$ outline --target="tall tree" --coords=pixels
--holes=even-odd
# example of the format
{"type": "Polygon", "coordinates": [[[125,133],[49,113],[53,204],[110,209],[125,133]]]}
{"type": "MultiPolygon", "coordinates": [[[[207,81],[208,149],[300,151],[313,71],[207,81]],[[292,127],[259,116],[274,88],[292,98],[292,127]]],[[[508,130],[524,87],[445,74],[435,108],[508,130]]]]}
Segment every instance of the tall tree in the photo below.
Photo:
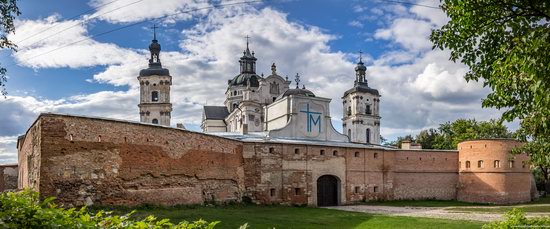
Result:
{"type": "MultiPolygon", "coordinates": [[[[20,15],[20,12],[17,6],[16,1],[18,0],[0,0],[0,49],[4,49],[7,48],[16,51],[16,46],[13,42],[8,39],[8,34],[15,32],[15,28],[14,23],[15,17],[20,15]]],[[[6,87],[7,77],[7,69],[0,65],[0,92],[4,97],[7,93],[6,87]]]]}
{"type": "Polygon", "coordinates": [[[485,86],[491,87],[492,91],[483,101],[483,106],[505,109],[502,118],[508,121],[519,119],[521,123],[520,138],[528,141],[524,147],[515,152],[528,152],[533,164],[549,168],[550,142],[550,1],[546,0],[442,0],[441,7],[450,19],[447,24],[433,31],[430,37],[434,44],[434,48],[447,49],[451,50],[451,60],[461,62],[469,66],[470,70],[464,77],[468,80],[482,80],[485,86]]]}

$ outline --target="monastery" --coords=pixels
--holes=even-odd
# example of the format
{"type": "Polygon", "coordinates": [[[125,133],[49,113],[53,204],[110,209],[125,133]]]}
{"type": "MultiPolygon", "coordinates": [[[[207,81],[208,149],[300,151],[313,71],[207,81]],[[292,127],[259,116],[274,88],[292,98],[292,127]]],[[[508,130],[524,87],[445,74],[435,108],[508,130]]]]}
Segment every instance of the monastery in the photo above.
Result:
{"type": "Polygon", "coordinates": [[[256,73],[256,57],[247,44],[239,63],[240,73],[228,80],[224,103],[219,106],[204,106],[201,126],[202,132],[186,130],[181,124],[171,128],[172,105],[170,99],[170,90],[173,80],[181,80],[181,76],[171,76],[169,70],[162,67],[160,55],[161,47],[155,37],[149,47],[150,57],[148,68],[141,70],[138,77],[140,87],[139,122],[62,114],[42,113],[18,141],[18,188],[33,188],[45,196],[55,196],[60,203],[70,206],[87,205],[137,205],[146,203],[167,205],[239,202],[325,206],[349,204],[377,200],[412,199],[433,199],[491,203],[514,203],[530,201],[536,194],[525,154],[511,156],[510,150],[521,143],[512,140],[502,139],[473,140],[460,143],[457,150],[431,150],[415,149],[406,144],[403,150],[380,145],[381,97],[380,92],[368,84],[367,69],[360,57],[355,69],[355,81],[350,83],[350,89],[342,93],[343,133],[339,133],[332,125],[329,106],[331,99],[318,96],[300,83],[300,76],[296,75],[294,82],[280,76],[274,63],[271,67],[271,74],[265,77],[256,73]]]}

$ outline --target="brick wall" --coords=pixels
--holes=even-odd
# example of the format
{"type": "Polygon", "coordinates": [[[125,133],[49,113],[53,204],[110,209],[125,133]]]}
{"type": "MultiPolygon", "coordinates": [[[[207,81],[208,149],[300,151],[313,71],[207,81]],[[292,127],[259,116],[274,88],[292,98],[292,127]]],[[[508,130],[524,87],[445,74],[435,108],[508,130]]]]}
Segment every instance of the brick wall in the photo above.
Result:
{"type": "Polygon", "coordinates": [[[18,166],[16,165],[0,165],[0,192],[1,192],[9,190],[16,190],[17,188],[18,170],[18,166]]]}
{"type": "MultiPolygon", "coordinates": [[[[40,143],[41,158],[39,173],[40,182],[39,189],[43,196],[56,196],[61,203],[80,205],[87,204],[99,204],[134,205],[144,203],[162,204],[169,205],[202,203],[208,201],[222,202],[231,201],[240,201],[244,187],[244,178],[242,154],[242,143],[222,138],[172,128],[69,116],[49,115],[42,115],[36,124],[41,128],[40,143]]],[[[22,147],[19,156],[32,154],[32,147],[22,147]]],[[[37,167],[25,167],[25,174],[31,174],[36,172],[37,167]]]]}
{"type": "Polygon", "coordinates": [[[512,140],[475,140],[473,141],[466,141],[458,144],[460,159],[458,194],[457,199],[461,201],[474,202],[499,203],[499,204],[512,203],[527,202],[531,200],[531,176],[529,165],[524,163],[528,160],[528,156],[524,154],[516,155],[509,154],[514,147],[521,145],[519,142],[512,140]],[[467,168],[468,161],[470,166],[467,168]]]}

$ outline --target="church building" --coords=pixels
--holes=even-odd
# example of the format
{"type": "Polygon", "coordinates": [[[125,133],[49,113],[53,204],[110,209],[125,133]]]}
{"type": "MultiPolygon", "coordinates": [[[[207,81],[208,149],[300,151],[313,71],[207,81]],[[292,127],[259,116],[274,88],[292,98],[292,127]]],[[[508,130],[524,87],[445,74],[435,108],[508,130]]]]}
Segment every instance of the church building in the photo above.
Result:
{"type": "Polygon", "coordinates": [[[354,87],[344,93],[344,110],[348,111],[343,120],[343,128],[348,130],[347,135],[340,133],[333,127],[329,110],[331,99],[317,96],[303,85],[300,88],[300,76],[296,73],[295,80],[296,86],[292,89],[290,80],[279,75],[274,62],[271,67],[271,75],[264,77],[256,74],[256,60],[255,53],[250,51],[248,41],[240,61],[240,73],[228,82],[224,106],[204,106],[201,128],[204,132],[216,135],[228,135],[222,133],[229,132],[246,134],[255,132],[273,138],[280,138],[363,143],[380,144],[380,133],[379,129],[380,119],[378,106],[380,96],[377,90],[368,87],[366,76],[366,68],[360,57],[356,70],[356,79],[354,87]]]}

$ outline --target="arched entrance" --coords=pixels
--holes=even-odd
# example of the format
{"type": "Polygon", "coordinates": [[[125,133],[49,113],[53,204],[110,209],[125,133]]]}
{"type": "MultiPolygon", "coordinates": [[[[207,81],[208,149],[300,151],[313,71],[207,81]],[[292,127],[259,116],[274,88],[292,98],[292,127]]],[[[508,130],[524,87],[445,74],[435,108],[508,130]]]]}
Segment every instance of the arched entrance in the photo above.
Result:
{"type": "Polygon", "coordinates": [[[329,175],[324,175],[319,177],[317,181],[317,206],[334,206],[338,205],[338,200],[339,184],[338,180],[335,176],[329,175]]]}

